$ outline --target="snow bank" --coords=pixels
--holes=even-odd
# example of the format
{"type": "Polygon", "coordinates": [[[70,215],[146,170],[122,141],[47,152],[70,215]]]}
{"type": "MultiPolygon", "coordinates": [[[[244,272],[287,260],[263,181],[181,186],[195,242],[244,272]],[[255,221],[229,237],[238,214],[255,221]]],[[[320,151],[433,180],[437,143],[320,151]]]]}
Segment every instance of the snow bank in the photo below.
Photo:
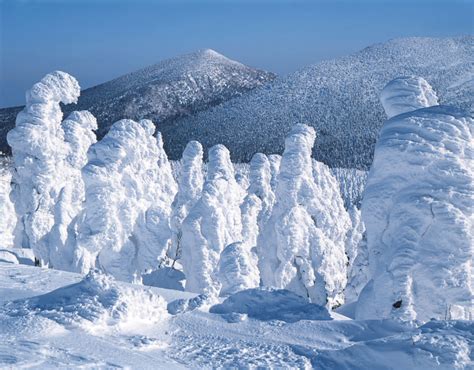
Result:
{"type": "Polygon", "coordinates": [[[172,239],[170,249],[168,252],[168,257],[175,261],[180,258],[181,252],[182,224],[183,220],[187,217],[189,211],[197,201],[201,195],[204,180],[203,169],[203,152],[202,145],[196,141],[190,141],[187,145],[183,153],[180,165],[180,171],[178,181],[178,190],[172,204],[172,209],[170,225],[172,232],[172,239]]]}
{"type": "Polygon", "coordinates": [[[50,263],[50,251],[47,236],[54,224],[54,208],[57,202],[65,180],[63,167],[67,151],[64,141],[64,133],[61,126],[62,114],[60,103],[70,104],[77,101],[80,91],[79,83],[71,76],[64,72],[56,71],[47,75],[26,93],[26,106],[18,115],[16,121],[16,127],[8,133],[7,140],[12,149],[14,168],[13,172],[11,197],[15,205],[18,220],[15,230],[15,246],[33,249],[35,256],[45,264],[50,263]]]}
{"type": "Polygon", "coordinates": [[[311,303],[306,299],[294,293],[287,290],[280,290],[264,288],[255,288],[241,291],[230,296],[221,304],[214,305],[210,309],[211,313],[226,315],[239,314],[246,314],[250,318],[263,321],[278,320],[292,323],[301,320],[332,320],[326,308],[311,303]]]}
{"type": "Polygon", "coordinates": [[[315,304],[336,306],[343,302],[343,290],[346,283],[346,258],[344,248],[345,235],[350,225],[350,220],[345,212],[341,198],[334,195],[340,191],[327,166],[317,164],[314,175],[311,153],[316,135],[314,129],[305,125],[295,125],[285,142],[285,150],[282,157],[275,194],[276,202],[269,219],[258,237],[259,265],[262,282],[265,286],[288,289],[304,297],[309,297],[315,304]],[[338,206],[333,211],[332,206],[338,206]]]}
{"type": "Polygon", "coordinates": [[[362,319],[392,317],[401,319],[426,321],[431,318],[444,319],[473,319],[472,259],[473,222],[472,209],[474,189],[473,158],[474,151],[472,133],[474,121],[469,115],[457,109],[444,106],[436,106],[405,113],[394,117],[384,123],[376,148],[374,161],[370,172],[362,206],[362,218],[366,225],[371,279],[360,295],[355,317],[362,319]]]}
{"type": "Polygon", "coordinates": [[[182,266],[187,278],[186,283],[186,291],[198,293],[208,293],[212,295],[217,295],[220,287],[216,274],[221,251],[228,245],[241,239],[241,233],[242,227],[240,210],[239,206],[243,197],[242,190],[235,180],[233,166],[230,160],[230,152],[222,145],[216,145],[209,150],[209,161],[207,175],[201,197],[190,211],[182,226],[182,266]]]}
{"type": "Polygon", "coordinates": [[[426,80],[420,77],[412,76],[407,77],[400,77],[393,80],[384,87],[380,95],[380,100],[389,119],[400,114],[431,106],[438,105],[438,99],[436,94],[426,80]]]}
{"type": "Polygon", "coordinates": [[[113,327],[117,329],[132,330],[141,326],[160,322],[167,318],[166,302],[163,298],[149,291],[124,286],[116,283],[113,278],[97,271],[91,271],[78,283],[60,288],[49,293],[31,298],[14,301],[6,304],[4,308],[9,315],[23,315],[34,314],[48,318],[68,327],[80,327],[88,331],[99,334],[108,328],[113,327]]]}

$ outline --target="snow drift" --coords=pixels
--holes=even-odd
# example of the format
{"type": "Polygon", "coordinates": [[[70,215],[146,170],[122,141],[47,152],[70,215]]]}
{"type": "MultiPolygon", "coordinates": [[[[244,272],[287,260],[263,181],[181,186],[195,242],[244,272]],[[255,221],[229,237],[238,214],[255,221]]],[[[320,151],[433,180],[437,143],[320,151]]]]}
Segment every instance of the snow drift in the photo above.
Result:
{"type": "Polygon", "coordinates": [[[454,319],[473,319],[473,307],[472,263],[473,257],[473,220],[472,209],[474,189],[473,158],[474,151],[472,133],[474,121],[467,113],[455,108],[444,106],[427,106],[436,102],[430,86],[422,79],[410,77],[399,79],[388,84],[382,93],[384,105],[389,115],[402,112],[386,121],[381,131],[375,152],[374,162],[370,171],[362,207],[362,217],[367,229],[367,238],[371,279],[360,295],[355,317],[362,319],[391,317],[405,320],[454,319]],[[406,112],[411,107],[420,108],[424,108],[406,112]]]}
{"type": "Polygon", "coordinates": [[[14,301],[6,304],[2,309],[10,315],[39,315],[55,321],[66,326],[78,327],[99,334],[108,328],[130,330],[136,329],[141,325],[159,323],[167,318],[166,302],[163,298],[149,291],[124,286],[116,283],[113,278],[97,271],[91,271],[78,283],[62,287],[49,293],[31,298],[14,301]]]}

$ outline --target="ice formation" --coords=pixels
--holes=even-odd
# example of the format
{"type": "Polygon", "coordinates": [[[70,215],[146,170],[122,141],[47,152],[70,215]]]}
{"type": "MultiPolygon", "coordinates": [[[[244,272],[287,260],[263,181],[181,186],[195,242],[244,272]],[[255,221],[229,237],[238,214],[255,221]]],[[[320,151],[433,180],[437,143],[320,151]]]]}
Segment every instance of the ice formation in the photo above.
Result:
{"type": "MultiPolygon", "coordinates": [[[[472,319],[473,309],[472,263],[473,259],[473,222],[472,209],[474,188],[472,132],[474,121],[468,114],[455,108],[444,106],[434,106],[408,112],[395,116],[385,122],[380,134],[362,205],[362,217],[367,229],[370,275],[371,279],[360,294],[356,314],[357,318],[363,319],[392,317],[404,320],[455,319],[472,319]]],[[[408,95],[402,79],[388,84],[383,93],[384,104],[390,117],[399,108],[399,100],[387,100],[387,96],[404,96],[405,107],[419,107],[418,94],[408,95]]],[[[424,90],[431,91],[426,85],[424,90]]]]}
{"type": "Polygon", "coordinates": [[[37,259],[47,265],[50,261],[50,255],[49,244],[46,239],[54,224],[54,210],[65,180],[65,175],[63,168],[67,152],[61,123],[63,115],[61,110],[60,103],[70,104],[77,101],[80,91],[79,85],[75,78],[59,70],[46,75],[42,80],[34,85],[26,94],[26,106],[17,116],[15,128],[8,133],[7,140],[12,149],[14,165],[11,196],[18,216],[18,220],[15,230],[15,242],[16,247],[32,248],[37,259]]]}
{"type": "Polygon", "coordinates": [[[172,204],[172,210],[170,224],[172,232],[172,237],[170,249],[167,256],[174,261],[180,258],[181,252],[180,247],[182,235],[182,223],[188,214],[201,195],[204,180],[203,169],[203,152],[202,145],[196,141],[192,141],[187,144],[182,156],[178,184],[178,190],[172,204]]]}
{"type": "Polygon", "coordinates": [[[230,160],[230,153],[224,145],[216,145],[209,150],[209,157],[208,170],[201,197],[191,209],[182,226],[182,256],[181,260],[186,277],[186,290],[198,293],[207,293],[213,295],[217,295],[220,289],[217,277],[217,268],[221,252],[227,245],[241,240],[241,216],[239,207],[243,197],[242,190],[235,180],[233,166],[230,160]]]}
{"type": "Polygon", "coordinates": [[[257,263],[257,256],[245,243],[237,242],[229,245],[222,251],[220,255],[218,277],[221,285],[220,296],[227,296],[245,289],[258,287],[260,278],[257,263]]]}
{"type": "Polygon", "coordinates": [[[170,235],[168,223],[169,214],[168,197],[163,193],[164,186],[160,184],[158,161],[160,149],[153,135],[155,129],[153,123],[147,119],[137,122],[130,120],[122,120],[115,123],[104,138],[92,146],[88,153],[88,162],[82,171],[86,191],[84,211],[79,220],[77,246],[75,260],[77,270],[84,272],[96,266],[122,280],[130,281],[146,269],[155,267],[158,259],[167,248],[170,235]]]}
{"type": "Polygon", "coordinates": [[[49,235],[48,240],[51,252],[50,259],[52,267],[65,270],[70,270],[73,263],[73,256],[77,234],[75,228],[74,220],[81,210],[85,195],[85,190],[81,172],[82,168],[87,162],[87,152],[90,146],[96,142],[96,137],[93,131],[97,129],[97,122],[94,116],[88,111],[74,111],[62,123],[67,153],[63,169],[63,174],[67,180],[62,188],[55,206],[54,217],[55,223],[49,235]]]}
{"type": "Polygon", "coordinates": [[[14,246],[13,236],[15,227],[17,221],[14,206],[10,198],[10,193],[11,171],[9,167],[8,161],[4,160],[0,155],[0,231],[0,248],[10,248],[14,246]]]}
{"type": "Polygon", "coordinates": [[[334,306],[343,303],[343,290],[346,283],[346,258],[344,248],[344,239],[348,229],[347,218],[337,219],[325,202],[331,203],[335,198],[324,199],[320,188],[325,182],[330,183],[334,180],[322,179],[331,174],[326,167],[316,174],[321,177],[315,183],[311,153],[316,135],[314,129],[306,125],[299,124],[294,127],[285,141],[285,150],[282,157],[275,196],[276,202],[270,218],[258,238],[259,264],[262,282],[266,286],[288,289],[300,295],[309,297],[316,304],[334,306]]]}

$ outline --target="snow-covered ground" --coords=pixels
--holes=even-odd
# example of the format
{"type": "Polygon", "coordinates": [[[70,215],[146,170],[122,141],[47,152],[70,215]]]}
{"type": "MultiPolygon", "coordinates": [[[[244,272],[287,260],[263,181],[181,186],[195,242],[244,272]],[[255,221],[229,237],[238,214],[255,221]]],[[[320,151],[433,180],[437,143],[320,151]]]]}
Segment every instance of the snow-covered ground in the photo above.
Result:
{"type": "Polygon", "coordinates": [[[209,313],[209,306],[204,305],[192,311],[175,315],[167,314],[165,301],[194,298],[194,294],[172,290],[145,287],[112,281],[101,282],[101,277],[83,280],[81,275],[55,270],[23,265],[0,263],[0,368],[41,368],[62,367],[107,368],[126,367],[137,368],[284,367],[335,369],[410,369],[439,369],[468,368],[473,365],[474,323],[458,321],[430,322],[419,328],[390,321],[355,321],[338,314],[332,314],[333,320],[324,319],[319,307],[303,302],[298,303],[291,294],[273,294],[269,291],[258,294],[244,291],[233,297],[235,303],[225,305],[226,310],[210,308],[221,313],[209,313]],[[154,314],[145,319],[135,310],[146,302],[154,302],[154,314]],[[272,318],[268,311],[278,312],[284,306],[287,314],[272,318]],[[241,306],[248,307],[249,314],[242,314],[241,306]],[[128,304],[124,307],[117,303],[125,299],[128,304]],[[70,295],[72,302],[66,300],[65,289],[70,295]],[[104,321],[104,312],[112,314],[104,321]]]}

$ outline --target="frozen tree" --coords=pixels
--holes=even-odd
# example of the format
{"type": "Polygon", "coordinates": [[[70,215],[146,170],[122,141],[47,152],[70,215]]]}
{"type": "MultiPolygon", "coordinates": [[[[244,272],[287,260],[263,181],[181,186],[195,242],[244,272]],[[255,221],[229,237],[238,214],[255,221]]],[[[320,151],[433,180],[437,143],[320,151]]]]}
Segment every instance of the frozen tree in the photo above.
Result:
{"type": "Polygon", "coordinates": [[[237,242],[229,245],[222,251],[220,256],[218,273],[219,281],[222,285],[220,292],[220,296],[227,296],[238,292],[245,289],[256,288],[259,284],[259,276],[256,255],[243,243],[237,242]]]}
{"type": "Polygon", "coordinates": [[[258,218],[262,210],[262,202],[259,197],[254,194],[249,193],[244,199],[240,207],[241,211],[242,223],[242,240],[246,246],[247,245],[249,250],[257,245],[257,237],[259,233],[258,218]]]}
{"type": "MultiPolygon", "coordinates": [[[[299,124],[294,127],[285,141],[285,150],[282,157],[275,196],[276,200],[271,216],[258,238],[258,249],[261,253],[259,261],[260,274],[263,285],[291,290],[303,296],[308,296],[314,303],[333,306],[343,303],[343,291],[346,281],[346,258],[344,248],[344,236],[347,232],[347,219],[339,220],[331,215],[331,202],[327,205],[321,195],[321,189],[314,181],[311,153],[316,135],[314,129],[308,126],[299,124]],[[331,222],[341,222],[345,225],[332,225],[331,222]]],[[[324,171],[320,175],[331,175],[324,171]]],[[[321,178],[317,184],[325,183],[321,178]]]]}
{"type": "Polygon", "coordinates": [[[220,288],[217,276],[217,269],[221,252],[227,245],[241,240],[241,216],[239,207],[243,197],[242,190],[235,180],[233,166],[230,160],[230,153],[224,145],[216,145],[209,150],[209,157],[208,170],[201,197],[191,209],[182,226],[182,255],[181,260],[186,278],[186,290],[198,293],[207,293],[214,296],[218,294],[220,288]]]}
{"type": "Polygon", "coordinates": [[[96,137],[94,132],[97,128],[97,122],[94,116],[88,111],[74,111],[62,123],[67,152],[63,169],[63,174],[67,180],[62,188],[55,206],[55,211],[54,216],[55,222],[48,239],[51,251],[50,261],[52,267],[59,269],[70,270],[73,262],[73,256],[75,244],[75,240],[77,236],[73,221],[82,208],[85,195],[84,183],[82,179],[81,171],[87,162],[87,151],[92,144],[96,142],[96,137]]]}
{"type": "Polygon", "coordinates": [[[381,130],[362,205],[362,218],[366,226],[369,260],[370,280],[360,294],[355,316],[362,319],[381,318],[395,318],[403,320],[458,319],[472,319],[473,309],[472,263],[473,259],[473,228],[472,209],[474,189],[472,156],[474,151],[472,133],[474,121],[468,114],[455,108],[435,105],[437,100],[430,86],[421,78],[410,77],[397,79],[387,84],[382,93],[382,102],[389,117],[381,130]]]}
{"type": "Polygon", "coordinates": [[[350,230],[347,235],[346,244],[346,254],[348,257],[348,267],[347,271],[348,277],[348,282],[345,291],[345,298],[346,302],[352,302],[356,301],[359,294],[362,289],[368,281],[368,257],[367,246],[365,238],[365,226],[361,218],[361,212],[357,207],[352,205],[349,209],[349,213],[352,225],[350,230]]]}
{"type": "Polygon", "coordinates": [[[203,173],[203,152],[202,145],[196,141],[190,141],[187,145],[183,153],[181,161],[180,172],[178,182],[178,191],[175,196],[172,206],[171,220],[170,222],[172,233],[172,239],[170,249],[168,252],[168,257],[175,261],[180,258],[181,250],[180,246],[182,235],[182,223],[188,214],[201,195],[204,180],[203,173]]]}
{"type": "Polygon", "coordinates": [[[268,158],[270,163],[271,179],[270,183],[272,188],[274,192],[275,191],[277,182],[277,179],[280,167],[281,161],[281,156],[277,154],[272,154],[268,156],[268,158]]]}
{"type": "MultiPolygon", "coordinates": [[[[159,168],[157,181],[160,187],[159,191],[160,191],[162,199],[164,200],[166,204],[171,204],[178,190],[178,187],[175,180],[173,176],[172,168],[165,151],[163,145],[163,141],[162,137],[161,132],[156,132],[156,140],[158,148],[158,168],[159,168]]],[[[148,120],[141,120],[150,122],[152,122],[148,120]]]]}
{"type": "Polygon", "coordinates": [[[88,152],[88,162],[82,171],[86,192],[84,210],[79,218],[77,247],[75,257],[76,269],[85,272],[96,266],[122,280],[131,281],[146,269],[156,265],[158,259],[168,245],[170,234],[168,223],[169,212],[168,197],[163,191],[164,186],[160,184],[158,161],[160,149],[153,135],[155,129],[153,123],[147,119],[137,122],[130,120],[122,120],[115,123],[101,141],[93,145],[88,152]]]}
{"type": "Polygon", "coordinates": [[[10,192],[11,174],[10,165],[7,157],[3,157],[0,151],[0,228],[0,248],[9,248],[14,247],[13,238],[14,229],[17,221],[14,206],[10,198],[10,192]]]}
{"type": "Polygon", "coordinates": [[[254,194],[261,200],[262,208],[258,216],[258,224],[260,229],[270,216],[275,201],[275,195],[272,189],[271,184],[272,173],[271,172],[271,165],[267,156],[261,153],[257,153],[252,158],[250,165],[248,194],[254,194]]]}
{"type": "Polygon", "coordinates": [[[49,245],[46,239],[54,224],[54,209],[65,180],[63,167],[67,151],[64,141],[64,134],[61,124],[63,115],[61,110],[60,103],[70,104],[77,101],[81,89],[75,78],[63,72],[57,71],[47,75],[26,93],[26,106],[18,115],[16,121],[16,127],[8,133],[7,140],[12,149],[14,165],[12,184],[11,198],[14,202],[18,220],[15,230],[15,245],[20,247],[33,249],[36,258],[43,264],[50,264],[50,254],[49,245]]]}

